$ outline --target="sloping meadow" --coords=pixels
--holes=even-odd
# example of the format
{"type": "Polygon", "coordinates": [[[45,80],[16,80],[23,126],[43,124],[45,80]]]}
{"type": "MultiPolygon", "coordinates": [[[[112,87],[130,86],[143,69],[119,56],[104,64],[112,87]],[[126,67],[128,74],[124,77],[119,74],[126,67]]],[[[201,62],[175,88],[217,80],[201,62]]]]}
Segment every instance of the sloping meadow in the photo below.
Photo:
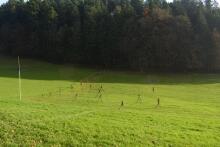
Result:
{"type": "Polygon", "coordinates": [[[25,146],[129,146],[219,146],[220,136],[220,82],[220,74],[195,74],[190,73],[182,74],[155,74],[149,73],[143,74],[128,72],[106,71],[83,68],[71,65],[57,65],[31,60],[21,59],[22,95],[21,102],[19,99],[17,67],[17,60],[13,58],[3,57],[0,60],[0,145],[25,146]]]}

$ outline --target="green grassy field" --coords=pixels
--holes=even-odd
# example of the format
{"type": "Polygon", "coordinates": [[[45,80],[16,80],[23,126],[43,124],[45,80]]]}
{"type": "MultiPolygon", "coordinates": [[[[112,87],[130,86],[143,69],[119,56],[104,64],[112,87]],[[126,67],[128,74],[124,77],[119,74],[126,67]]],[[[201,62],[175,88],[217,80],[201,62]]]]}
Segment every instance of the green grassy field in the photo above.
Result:
{"type": "Polygon", "coordinates": [[[18,90],[17,67],[16,59],[1,57],[0,60],[0,146],[133,146],[200,146],[209,147],[220,146],[220,74],[143,74],[127,72],[117,72],[105,71],[75,67],[70,65],[55,65],[43,62],[28,60],[22,60],[22,100],[19,102],[18,90]],[[98,91],[103,86],[102,97],[99,96],[98,91]],[[160,98],[160,106],[157,106],[157,98],[160,98]],[[138,101],[138,95],[141,95],[142,102],[138,101]],[[124,102],[124,106],[120,107],[122,101],[124,102]],[[154,86],[155,92],[151,91],[154,86]]]}

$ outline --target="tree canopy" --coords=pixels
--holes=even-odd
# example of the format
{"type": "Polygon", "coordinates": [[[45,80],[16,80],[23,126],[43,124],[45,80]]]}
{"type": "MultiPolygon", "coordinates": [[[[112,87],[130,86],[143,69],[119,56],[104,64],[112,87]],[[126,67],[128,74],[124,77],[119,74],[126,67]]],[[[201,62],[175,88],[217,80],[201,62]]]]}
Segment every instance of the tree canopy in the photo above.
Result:
{"type": "Polygon", "coordinates": [[[209,71],[220,70],[220,66],[218,61],[220,61],[220,9],[216,1],[210,0],[201,1],[197,0],[175,0],[171,4],[163,0],[61,0],[30,0],[26,2],[22,0],[10,0],[0,7],[0,52],[14,56],[20,55],[25,57],[38,58],[57,63],[72,63],[109,68],[121,68],[140,71],[157,70],[200,70],[209,71]]]}

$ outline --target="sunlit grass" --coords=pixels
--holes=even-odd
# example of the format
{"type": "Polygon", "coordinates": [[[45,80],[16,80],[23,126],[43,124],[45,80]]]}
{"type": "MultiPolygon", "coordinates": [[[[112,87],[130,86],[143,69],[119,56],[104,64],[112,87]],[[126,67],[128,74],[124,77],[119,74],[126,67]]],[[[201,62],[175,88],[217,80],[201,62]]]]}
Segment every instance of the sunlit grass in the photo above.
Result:
{"type": "Polygon", "coordinates": [[[17,68],[16,59],[1,57],[0,62],[0,145],[7,145],[48,146],[52,145],[59,146],[74,146],[78,145],[87,146],[190,146],[220,146],[220,74],[142,74],[127,72],[117,72],[96,70],[84,68],[78,68],[74,66],[55,65],[31,60],[22,60],[22,101],[19,101],[18,89],[17,68]],[[98,91],[102,85],[103,89],[101,100],[98,91]],[[138,95],[141,95],[142,102],[137,103],[138,95]],[[157,99],[160,98],[160,106],[157,106],[157,99]],[[123,100],[124,106],[120,107],[123,100]],[[155,87],[155,92],[151,89],[155,87]]]}

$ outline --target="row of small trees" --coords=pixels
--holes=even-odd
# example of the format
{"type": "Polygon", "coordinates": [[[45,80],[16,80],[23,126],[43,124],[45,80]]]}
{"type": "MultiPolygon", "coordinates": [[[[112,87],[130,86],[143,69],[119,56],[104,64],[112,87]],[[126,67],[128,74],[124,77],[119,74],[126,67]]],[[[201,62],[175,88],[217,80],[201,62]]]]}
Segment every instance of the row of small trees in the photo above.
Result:
{"type": "Polygon", "coordinates": [[[106,68],[122,68],[141,71],[154,70],[203,70],[207,71],[220,69],[220,11],[215,1],[207,0],[204,2],[196,0],[179,0],[169,3],[163,0],[149,0],[145,1],[141,0],[30,0],[26,2],[22,0],[10,0],[0,7],[0,51],[10,55],[19,55],[36,58],[40,58],[58,63],[69,62],[73,63],[105,67],[106,68]]]}

